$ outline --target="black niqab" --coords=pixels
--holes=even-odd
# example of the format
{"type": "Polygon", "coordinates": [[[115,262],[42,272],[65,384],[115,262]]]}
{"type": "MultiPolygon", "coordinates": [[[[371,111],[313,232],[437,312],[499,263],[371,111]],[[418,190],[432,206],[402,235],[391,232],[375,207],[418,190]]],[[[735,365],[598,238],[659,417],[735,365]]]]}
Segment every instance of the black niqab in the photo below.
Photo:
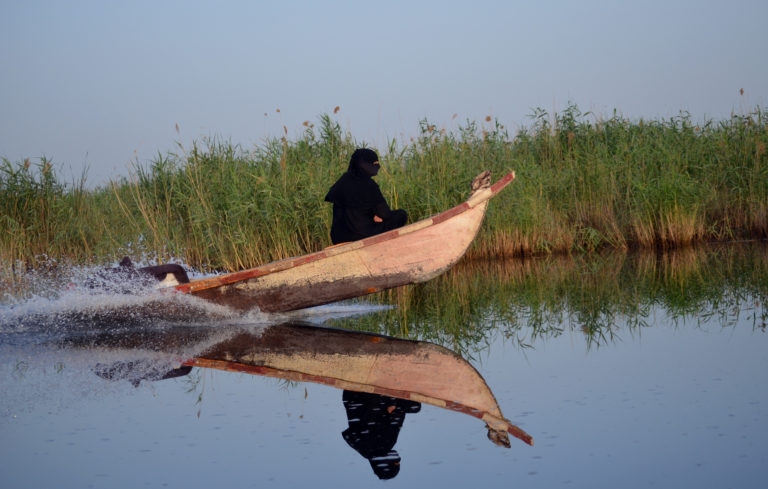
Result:
{"type": "Polygon", "coordinates": [[[362,176],[374,177],[378,173],[380,166],[378,163],[379,158],[376,152],[370,149],[362,148],[355,150],[349,162],[348,172],[362,176]]]}
{"type": "Polygon", "coordinates": [[[331,188],[326,196],[325,200],[346,208],[373,208],[382,202],[386,202],[377,184],[370,178],[377,175],[379,169],[378,158],[376,151],[365,148],[354,150],[347,171],[331,188]]]}

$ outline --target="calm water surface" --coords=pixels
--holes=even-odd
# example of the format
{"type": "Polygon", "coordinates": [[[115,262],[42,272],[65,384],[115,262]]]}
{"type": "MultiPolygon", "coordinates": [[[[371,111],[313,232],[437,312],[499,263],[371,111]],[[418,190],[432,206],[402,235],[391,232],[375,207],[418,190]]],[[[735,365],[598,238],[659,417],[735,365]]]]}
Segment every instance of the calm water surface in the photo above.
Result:
{"type": "Polygon", "coordinates": [[[761,246],[744,250],[722,249],[672,257],[605,257],[463,267],[434,283],[361,302],[334,305],[287,317],[218,317],[219,311],[199,310],[194,321],[103,320],[90,312],[74,319],[73,311],[114,306],[126,299],[106,294],[97,300],[73,295],[7,300],[0,310],[0,471],[3,487],[209,487],[230,484],[242,487],[415,487],[419,485],[457,487],[684,487],[760,488],[768,486],[768,342],[766,331],[766,252],[761,246]],[[405,405],[394,430],[397,474],[382,482],[367,459],[344,438],[355,421],[345,408],[343,391],[327,385],[195,367],[185,375],[152,381],[184,360],[244,332],[257,337],[277,323],[318,324],[386,333],[439,343],[459,353],[474,366],[493,392],[504,416],[535,439],[532,447],[513,437],[509,449],[490,442],[481,419],[424,403],[417,410],[405,405]]]}

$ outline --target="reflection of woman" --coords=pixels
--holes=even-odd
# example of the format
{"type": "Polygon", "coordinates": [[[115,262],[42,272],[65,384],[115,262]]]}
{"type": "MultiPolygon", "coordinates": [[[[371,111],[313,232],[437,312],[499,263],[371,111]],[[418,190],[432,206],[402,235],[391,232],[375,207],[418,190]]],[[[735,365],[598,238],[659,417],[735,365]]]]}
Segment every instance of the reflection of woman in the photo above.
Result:
{"type": "Polygon", "coordinates": [[[354,449],[369,461],[374,472],[380,479],[391,479],[399,473],[400,457],[397,452],[393,449],[405,418],[405,413],[416,413],[420,411],[421,403],[374,394],[350,391],[344,390],[343,395],[343,403],[347,414],[349,426],[342,434],[346,442],[354,449]]]}

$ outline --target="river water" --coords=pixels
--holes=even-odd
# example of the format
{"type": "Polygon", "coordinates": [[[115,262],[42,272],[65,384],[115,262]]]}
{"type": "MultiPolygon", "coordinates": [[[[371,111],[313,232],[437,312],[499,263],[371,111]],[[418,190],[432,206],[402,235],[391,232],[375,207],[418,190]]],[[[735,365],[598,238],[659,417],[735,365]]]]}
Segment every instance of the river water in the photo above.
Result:
{"type": "MultiPolygon", "coordinates": [[[[6,295],[0,310],[0,469],[3,488],[168,487],[369,487],[384,483],[391,487],[668,487],[761,488],[768,484],[768,350],[767,334],[768,252],[762,243],[647,255],[613,255],[465,264],[428,284],[282,316],[253,313],[241,317],[197,303],[175,304],[173,317],[163,317],[166,302],[143,293],[85,292],[66,287],[55,293],[47,286],[6,295]],[[236,337],[260,345],[260,355],[281,354],[285,346],[263,340],[278,331],[303,331],[316,325],[416,339],[408,347],[427,348],[421,341],[441,345],[470,363],[492,392],[504,417],[533,438],[532,446],[512,436],[508,448],[490,441],[484,421],[464,412],[385,397],[381,408],[397,416],[393,428],[355,426],[361,411],[349,411],[354,395],[317,378],[301,378],[182,365],[189,359],[214,350],[236,337]],[[349,435],[365,438],[370,429],[379,434],[362,446],[349,435]],[[385,444],[386,456],[370,457],[375,444],[385,444]],[[137,312],[136,305],[151,304],[149,316],[137,312]]],[[[298,348],[305,361],[322,355],[316,347],[336,348],[337,339],[321,339],[298,348]]],[[[429,382],[450,384],[453,379],[434,378],[429,382]]]]}

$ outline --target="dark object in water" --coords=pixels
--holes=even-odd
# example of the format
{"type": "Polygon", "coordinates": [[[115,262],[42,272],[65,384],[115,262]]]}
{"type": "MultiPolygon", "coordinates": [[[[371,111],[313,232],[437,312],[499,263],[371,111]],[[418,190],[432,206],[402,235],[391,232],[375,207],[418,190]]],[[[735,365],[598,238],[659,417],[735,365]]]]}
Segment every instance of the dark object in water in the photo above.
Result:
{"type": "Polygon", "coordinates": [[[89,288],[113,290],[117,292],[130,293],[132,286],[175,286],[181,284],[189,283],[189,278],[183,267],[177,264],[165,264],[136,268],[130,258],[127,256],[122,259],[117,267],[105,269],[84,284],[89,288]]]}
{"type": "Polygon", "coordinates": [[[130,270],[134,270],[140,275],[148,275],[153,277],[160,282],[168,282],[168,285],[176,285],[190,282],[187,274],[183,267],[177,264],[166,264],[144,267],[135,269],[129,257],[127,256],[120,261],[119,267],[130,270]],[[177,283],[172,283],[174,281],[177,283]]]}

